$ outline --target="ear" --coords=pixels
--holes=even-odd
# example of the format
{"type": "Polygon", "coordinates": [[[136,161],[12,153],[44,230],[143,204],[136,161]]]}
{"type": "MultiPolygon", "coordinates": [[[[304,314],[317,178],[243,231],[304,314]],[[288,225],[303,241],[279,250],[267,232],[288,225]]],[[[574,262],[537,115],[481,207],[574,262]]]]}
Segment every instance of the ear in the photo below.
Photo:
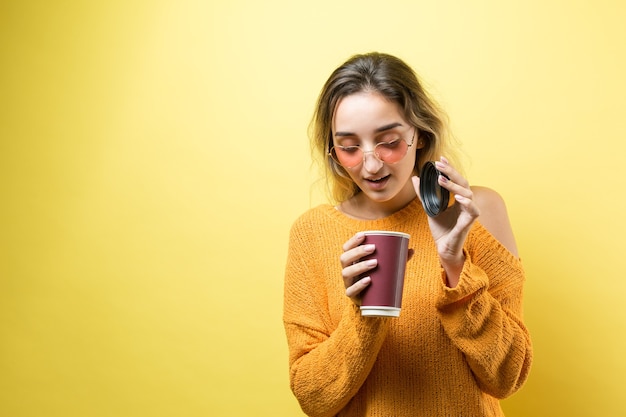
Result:
{"type": "Polygon", "coordinates": [[[416,139],[416,149],[423,149],[426,145],[426,141],[420,131],[418,131],[418,135],[416,139]]]}

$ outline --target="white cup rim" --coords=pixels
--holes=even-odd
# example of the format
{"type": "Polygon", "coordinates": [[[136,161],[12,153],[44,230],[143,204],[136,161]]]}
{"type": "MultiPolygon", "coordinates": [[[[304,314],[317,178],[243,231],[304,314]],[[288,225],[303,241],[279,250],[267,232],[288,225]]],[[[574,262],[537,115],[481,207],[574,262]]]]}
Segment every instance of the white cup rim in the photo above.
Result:
{"type": "Polygon", "coordinates": [[[368,235],[378,235],[391,236],[395,236],[404,238],[409,239],[410,235],[406,233],[393,231],[375,230],[370,230],[362,232],[367,236],[368,235]]]}

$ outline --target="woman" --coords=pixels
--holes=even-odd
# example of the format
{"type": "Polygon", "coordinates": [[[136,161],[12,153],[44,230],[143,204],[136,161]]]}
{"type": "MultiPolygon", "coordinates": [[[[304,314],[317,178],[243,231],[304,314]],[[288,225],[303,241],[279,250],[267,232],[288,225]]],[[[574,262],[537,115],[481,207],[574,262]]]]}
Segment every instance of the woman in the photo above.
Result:
{"type": "Polygon", "coordinates": [[[288,340],[291,388],[307,416],[503,416],[498,400],[516,392],[527,379],[532,357],[530,336],[522,320],[523,271],[503,200],[495,191],[482,187],[472,187],[446,157],[450,152],[444,118],[409,66],[394,56],[377,53],[354,56],[334,71],[320,93],[312,125],[312,146],[324,161],[336,206],[322,205],[305,212],[295,223],[291,231],[285,281],[284,323],[288,340]],[[372,282],[367,274],[377,263],[360,260],[376,249],[363,243],[363,230],[389,230],[410,233],[410,257],[407,262],[401,315],[397,318],[362,317],[359,308],[361,293],[372,282]],[[418,197],[420,168],[429,160],[435,160],[440,174],[437,182],[454,196],[454,204],[435,217],[427,216],[418,197]]]}

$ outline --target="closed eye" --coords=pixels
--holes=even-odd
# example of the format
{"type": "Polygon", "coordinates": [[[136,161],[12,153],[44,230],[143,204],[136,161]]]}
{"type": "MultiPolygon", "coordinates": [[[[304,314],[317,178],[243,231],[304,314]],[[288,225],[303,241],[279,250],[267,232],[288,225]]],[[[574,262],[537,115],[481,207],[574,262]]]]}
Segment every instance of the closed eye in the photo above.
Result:
{"type": "Polygon", "coordinates": [[[401,145],[401,141],[404,139],[399,138],[394,140],[386,142],[380,142],[375,146],[379,147],[392,150],[396,148],[401,145]]]}
{"type": "Polygon", "coordinates": [[[347,153],[355,153],[359,151],[361,147],[357,146],[337,146],[336,148],[342,149],[340,150],[347,153]]]}

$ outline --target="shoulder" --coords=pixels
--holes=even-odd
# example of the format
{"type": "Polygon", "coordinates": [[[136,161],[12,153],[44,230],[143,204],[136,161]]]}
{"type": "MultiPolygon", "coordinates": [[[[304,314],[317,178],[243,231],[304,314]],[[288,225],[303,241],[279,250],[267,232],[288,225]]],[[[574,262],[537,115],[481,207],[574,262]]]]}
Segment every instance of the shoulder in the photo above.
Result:
{"type": "Polygon", "coordinates": [[[499,193],[494,190],[487,187],[477,186],[472,186],[471,188],[474,196],[474,200],[480,211],[479,221],[494,237],[514,255],[518,258],[518,251],[504,200],[499,193]]]}
{"type": "Polygon", "coordinates": [[[329,218],[332,217],[333,213],[336,209],[332,206],[328,204],[321,204],[321,205],[311,208],[300,215],[293,223],[291,229],[291,234],[299,234],[306,233],[304,234],[314,233],[323,225],[329,222],[329,218]]]}
{"type": "Polygon", "coordinates": [[[294,222],[294,225],[306,224],[311,222],[316,223],[320,221],[320,218],[328,217],[329,214],[336,210],[334,207],[329,204],[321,204],[319,205],[308,209],[298,216],[294,222]]]}
{"type": "Polygon", "coordinates": [[[490,188],[482,186],[472,186],[471,188],[474,195],[474,200],[481,210],[481,218],[484,211],[485,212],[496,212],[492,214],[502,214],[503,210],[506,214],[506,208],[504,200],[498,192],[490,188]]]}

